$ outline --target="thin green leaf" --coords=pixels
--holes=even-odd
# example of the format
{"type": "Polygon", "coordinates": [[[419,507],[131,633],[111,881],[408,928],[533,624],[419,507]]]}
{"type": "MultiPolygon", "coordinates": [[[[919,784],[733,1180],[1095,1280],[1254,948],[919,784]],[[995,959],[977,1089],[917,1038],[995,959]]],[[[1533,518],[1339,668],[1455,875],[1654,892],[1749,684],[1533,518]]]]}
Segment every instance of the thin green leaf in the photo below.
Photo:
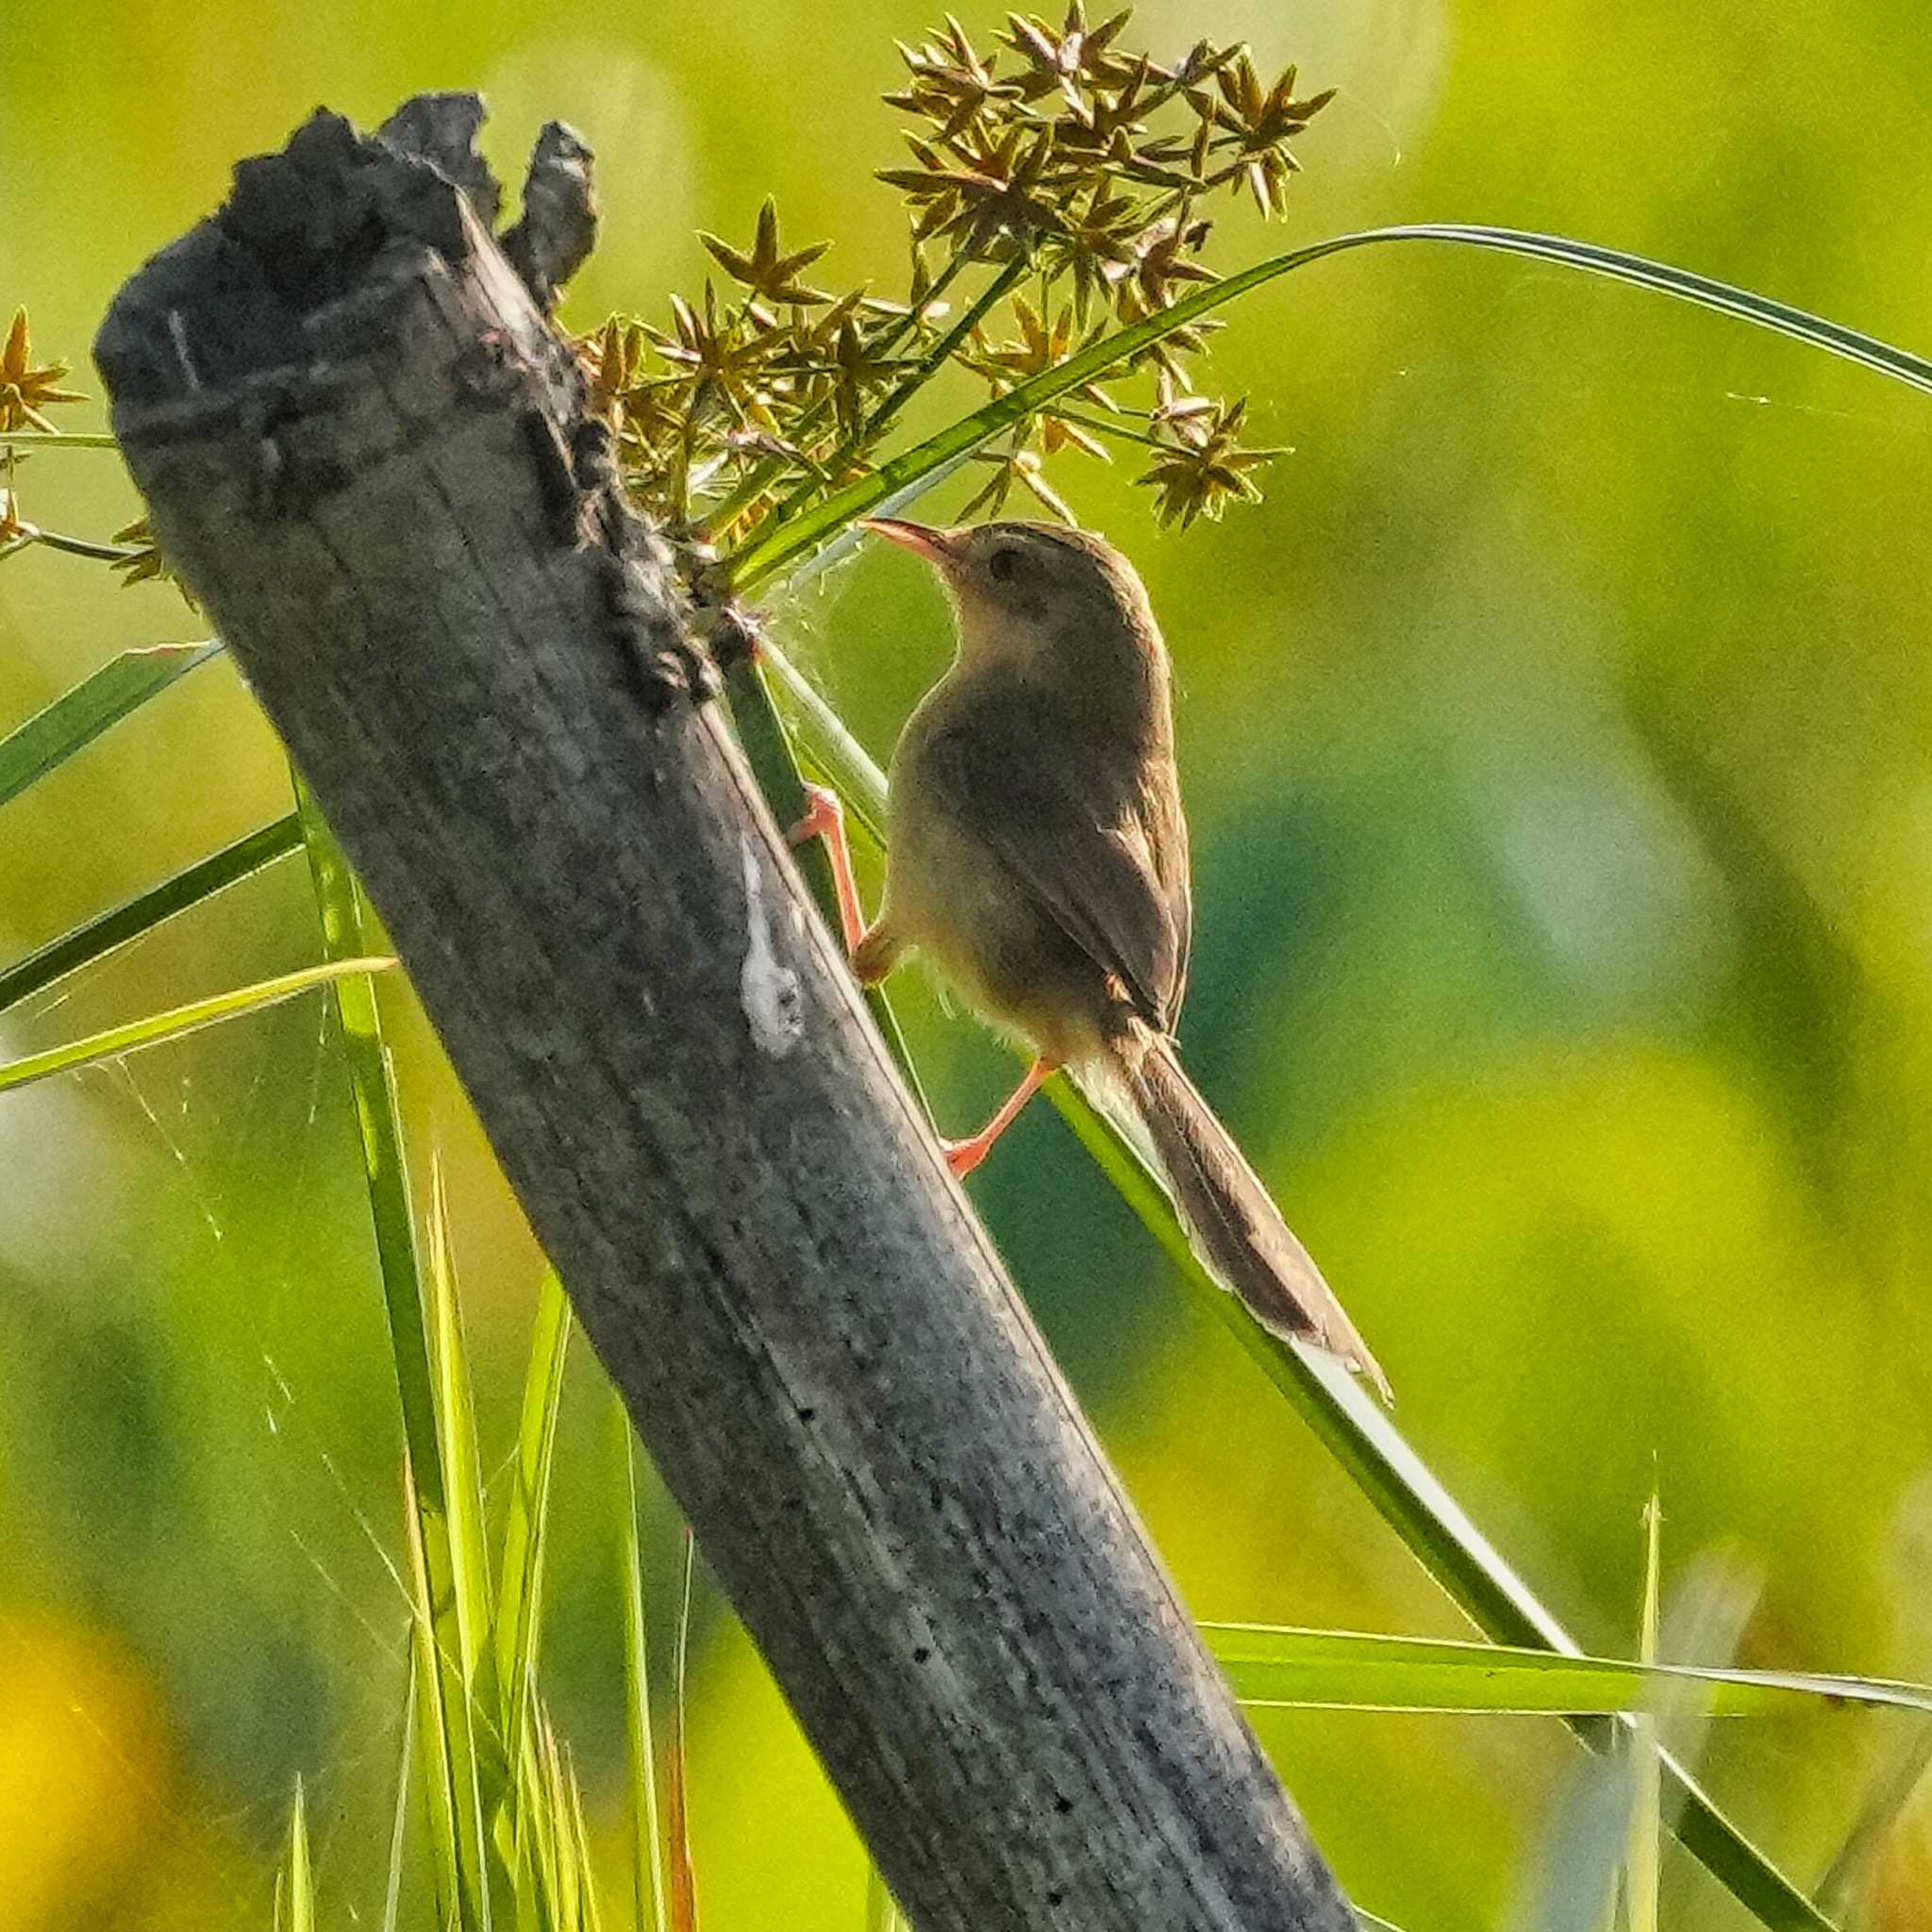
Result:
{"type": "Polygon", "coordinates": [[[601,1914],[591,1855],[589,1833],[585,1817],[580,1781],[575,1771],[574,1759],[567,1759],[568,1818],[575,1862],[581,1876],[581,1897],[580,1919],[582,1932],[601,1932],[601,1914]]]}
{"type": "Polygon", "coordinates": [[[625,1464],[625,1512],[621,1552],[624,1612],[625,1714],[631,1820],[634,1847],[633,1878],[635,1923],[641,1931],[668,1932],[668,1890],[664,1867],[664,1840],[658,1814],[655,1749],[652,1723],[635,1437],[629,1417],[619,1400],[617,1409],[625,1464]]]}
{"type": "MultiPolygon", "coordinates": [[[[1126,1139],[1070,1080],[1057,1075],[1044,1090],[1118,1191],[1208,1306],[1220,1318],[1425,1569],[1493,1642],[1578,1658],[1580,1650],[1402,1437],[1390,1418],[1337,1363],[1285,1343],[1266,1332],[1200,1267],[1165,1191],[1126,1139]]],[[[1834,1932],[1830,1921],[1722,1813],[1683,1767],[1666,1752],[1661,1758],[1666,1782],[1682,1803],[1672,1825],[1676,1837],[1749,1909],[1775,1932],[1834,1932]]],[[[851,785],[852,822],[860,829],[885,822],[885,776],[846,734],[837,755],[851,785]]],[[[1600,1722],[1577,1719],[1573,1725],[1593,1746],[1603,1741],[1600,1722]]],[[[764,655],[775,664],[778,655],[767,641],[764,655]]]]}
{"type": "Polygon", "coordinates": [[[543,1562],[551,1475],[571,1321],[570,1305],[554,1269],[546,1268],[541,1282],[520,1421],[515,1479],[505,1525],[495,1613],[496,1673],[502,1690],[501,1724],[508,1765],[518,1763],[533,1701],[541,1621],[543,1562]]]}
{"type": "MultiPolygon", "coordinates": [[[[418,1261],[414,1222],[391,1061],[384,1041],[374,983],[365,974],[351,973],[333,983],[345,1063],[358,1132],[406,1443],[410,1545],[418,1574],[419,1717],[430,1806],[439,1924],[467,1932],[488,1932],[492,1911],[472,1708],[466,1692],[452,1547],[450,1491],[438,1417],[436,1367],[430,1351],[427,1291],[418,1261]]],[[[349,867],[300,775],[295,776],[296,810],[308,857],[325,951],[333,959],[364,950],[369,921],[349,867]]]]}
{"type": "MultiPolygon", "coordinates": [[[[1657,1932],[1662,1828],[1662,1795],[1659,1770],[1659,1731],[1653,1703],[1633,1718],[1627,1740],[1632,1781],[1630,1827],[1624,1871],[1624,1892],[1628,1932],[1657,1932]]],[[[1661,1507],[1655,1487],[1644,1510],[1645,1565],[1640,1617],[1640,1658],[1644,1666],[1656,1666],[1658,1656],[1661,1549],[1661,1507]]],[[[1685,1700],[1667,1700],[1672,1707],[1685,1700]]]]}
{"type": "Polygon", "coordinates": [[[428,1277],[440,1444],[449,1505],[447,1521],[452,1584],[449,1601],[437,1607],[436,1634],[439,1654],[455,1659],[463,1722],[458,1728],[458,1775],[474,1774],[482,1821],[501,1849],[506,1873],[513,1864],[513,1820],[510,1814],[510,1765],[493,1718],[499,1707],[492,1631],[492,1607],[483,1486],[473,1396],[450,1241],[446,1192],[441,1160],[432,1160],[428,1277]],[[461,1758],[468,1754],[474,1772],[465,1774],[461,1758]]]}
{"type": "Polygon", "coordinates": [[[165,644],[124,651],[0,740],[0,807],[5,805],[125,716],[223,650],[217,640],[190,643],[165,644]]]}
{"type": "Polygon", "coordinates": [[[395,1809],[391,1828],[383,1913],[379,1932],[397,1932],[407,1834],[411,1760],[416,1748],[418,1658],[415,1647],[411,1647],[402,1732],[401,1757],[397,1772],[395,1809]]]}
{"type": "Polygon", "coordinates": [[[669,1910],[671,1932],[698,1932],[698,1905],[691,1840],[687,1774],[686,1683],[695,1559],[695,1539],[688,1526],[684,1532],[684,1569],[676,1639],[671,1736],[667,1752],[668,1820],[670,1840],[669,1910]]]}
{"type": "Polygon", "coordinates": [[[519,1862],[517,1872],[517,1924],[520,1932],[544,1932],[555,1924],[554,1907],[558,1886],[555,1828],[541,1754],[546,1716],[540,1706],[533,1715],[518,1774],[519,1862]]]}
{"type": "Polygon", "coordinates": [[[876,1867],[869,1867],[865,1909],[865,1932],[908,1932],[908,1923],[901,1911],[876,1867]]]}
{"type": "Polygon", "coordinates": [[[548,1714],[540,1711],[535,1731],[541,1783],[535,1804],[541,1824],[544,1918],[551,1932],[575,1932],[578,1922],[580,1877],[571,1831],[561,1753],[548,1714]]]}
{"type": "Polygon", "coordinates": [[[0,974],[0,1013],[5,1011],[68,974],[99,960],[174,917],[302,847],[302,833],[293,812],[240,839],[179,873],[50,941],[0,974]]]}
{"type": "MultiPolygon", "coordinates": [[[[434,1385],[413,1221],[391,1060],[385,1044],[373,982],[353,974],[336,984],[335,997],[342,1030],[343,1054],[358,1127],[408,1448],[424,1505],[441,1521],[447,1506],[436,1420],[434,1385]]],[[[365,922],[359,895],[344,858],[305,784],[296,779],[297,818],[308,852],[325,955],[333,960],[366,949],[365,922]]],[[[432,1596],[444,1600],[450,1590],[446,1541],[439,1530],[428,1557],[432,1596]]]]}
{"type": "Polygon", "coordinates": [[[435,1638],[435,1612],[427,1569],[424,1527],[427,1513],[407,1452],[404,1460],[405,1526],[412,1586],[412,1677],[420,1692],[416,1711],[416,1741],[423,1768],[436,1924],[461,1932],[473,1932],[481,1915],[465,1874],[468,1864],[462,1847],[470,1808],[462,1800],[446,1697],[451,1675],[435,1638]]]}
{"type": "MultiPolygon", "coordinates": [[[[314,1932],[315,1911],[314,1884],[306,1813],[306,1802],[303,1782],[298,1774],[291,1817],[288,1849],[284,1873],[287,1881],[286,1893],[289,1908],[286,1924],[289,1932],[314,1932]]],[[[279,1908],[276,1915],[278,1925],[283,1923],[279,1908]]],[[[282,1890],[278,1886],[278,1907],[282,1890]]]]}
{"type": "Polygon", "coordinates": [[[1932,1686],[1830,1674],[1721,1669],[1567,1655],[1529,1647],[1244,1624],[1203,1624],[1208,1645],[1243,1702],[1254,1706],[1419,1712],[1640,1717],[1689,1706],[1711,1717],[1740,1718],[1787,1715],[1814,1710],[1820,1705],[1904,1709],[1932,1716],[1932,1686]]]}
{"type": "Polygon", "coordinates": [[[1273,258],[1191,292],[1029,379],[786,521],[769,524],[728,562],[734,587],[746,592],[908,484],[1036,413],[1043,405],[1090,382],[1194,321],[1286,274],[1338,254],[1378,242],[1424,241],[1502,251],[1604,275],[1692,303],[1786,335],[1932,393],[1932,361],[1803,310],[1725,283],[1628,253],[1558,237],[1479,225],[1419,224],[1346,234],[1273,258]]]}
{"type": "Polygon", "coordinates": [[[384,971],[395,964],[393,958],[375,957],[333,960],[190,1003],[0,1065],[0,1092],[181,1038],[198,1030],[291,999],[323,985],[340,983],[344,977],[384,971]]]}
{"type": "Polygon", "coordinates": [[[111,450],[119,447],[117,438],[108,433],[78,433],[38,431],[10,431],[0,433],[0,448],[42,450],[62,447],[76,449],[111,450]]]}

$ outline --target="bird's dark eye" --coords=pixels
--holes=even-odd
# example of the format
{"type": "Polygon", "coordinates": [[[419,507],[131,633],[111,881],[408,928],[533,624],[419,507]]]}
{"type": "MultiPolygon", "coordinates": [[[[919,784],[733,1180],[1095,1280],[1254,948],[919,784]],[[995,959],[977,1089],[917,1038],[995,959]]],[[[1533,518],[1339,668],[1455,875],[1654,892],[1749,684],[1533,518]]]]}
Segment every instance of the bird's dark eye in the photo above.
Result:
{"type": "Polygon", "coordinates": [[[990,557],[988,567],[990,574],[997,582],[1011,582],[1019,575],[1024,559],[1023,551],[1016,545],[1008,544],[994,550],[990,557]]]}

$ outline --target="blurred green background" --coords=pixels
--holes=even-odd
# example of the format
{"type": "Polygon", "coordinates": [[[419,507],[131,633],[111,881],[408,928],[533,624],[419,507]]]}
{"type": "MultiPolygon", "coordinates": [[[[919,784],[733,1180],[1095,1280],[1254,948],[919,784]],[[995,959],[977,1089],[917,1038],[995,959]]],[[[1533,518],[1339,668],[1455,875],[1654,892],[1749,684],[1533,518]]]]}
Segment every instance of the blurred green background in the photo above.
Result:
{"type": "MultiPolygon", "coordinates": [[[[1177,660],[1183,770],[1196,834],[1198,927],[1187,1055],[1324,1262],[1395,1382],[1411,1440],[1583,1642],[1633,1646],[1644,1496],[1662,1490],[1667,1589],[1708,1551],[1761,1581],[1738,1660],[1932,1679],[1932,737],[1926,399],[1785,341],[1631,291],[1499,258],[1413,247],[1324,262],[1237,306],[1213,366],[1284,458],[1260,506],[1185,534],[1157,533],[1128,473],[1062,458],[1058,486],[1142,565],[1177,660]]],[[[406,1628],[394,1391],[341,1067],[315,997],[107,1069],[0,1098],[0,1914],[11,1928],[259,1925],[295,1774],[308,1781],[325,1923],[376,1922],[399,1752],[406,1628]]],[[[118,282],[222,198],[229,168],[323,102],[372,124],[412,89],[480,86],[509,174],[541,117],[571,119],[599,152],[606,230],[565,310],[580,327],[700,280],[699,225],[740,239],[773,189],[793,242],[836,237],[826,275],[898,276],[901,214],[869,172],[896,162],[893,42],[930,24],[922,4],[612,9],[80,1],[0,35],[0,308],[30,308],[37,349],[77,363],[118,282]]],[[[1286,228],[1224,210],[1218,262],[1384,221],[1457,218],[1556,229],[1713,273],[1920,349],[1932,341],[1932,42],[1905,0],[1742,7],[1161,1],[1129,33],[1170,56],[1207,33],[1344,92],[1309,132],[1286,228]]],[[[1131,1222],[1047,1109],[1034,1108],[973,1189],[1198,1615],[1454,1634],[1460,1621],[1131,1222]]],[[[1433,1932],[1522,1924],[1574,1747],[1552,1722],[1262,1714],[1258,1728],[1360,1902],[1433,1932]]],[[[0,957],[11,958],[287,808],[285,766],[227,665],[204,670],[0,814],[0,957]]],[[[710,1932],[859,1925],[863,1857],[729,1613],[701,1591],[691,1687],[691,1804],[701,1905],[710,1932]]],[[[590,1790],[622,1898],[613,1419],[598,1371],[580,1357],[568,1388],[551,1562],[547,1690],[590,1790]]],[[[387,987],[419,1171],[446,1162],[489,1465],[508,1457],[539,1259],[421,1020],[387,987]]],[[[291,859],[7,1020],[8,1055],[308,960],[317,951],[308,877],[291,859]]],[[[1706,1761],[1715,1793],[1800,1879],[1817,1875],[1907,1733],[1847,1713],[1721,1730],[1706,1761]]],[[[878,754],[947,649],[940,595],[908,558],[868,555],[781,612],[782,635],[878,754]]],[[[201,634],[175,593],[39,552],[0,572],[0,729],[125,645],[201,634]]],[[[903,998],[943,1119],[974,1122],[1010,1064],[909,978],[903,998]]],[[[112,456],[38,456],[20,477],[27,515],[100,537],[135,513],[112,456]]],[[[1932,1926],[1922,1825],[1910,1810],[1877,1857],[1865,1924],[1932,1926]]],[[[1667,1923],[1721,1928],[1741,1915],[1676,1854],[1667,1923]]],[[[654,1573],[669,1603],[675,1519],[658,1498],[654,1573]]]]}

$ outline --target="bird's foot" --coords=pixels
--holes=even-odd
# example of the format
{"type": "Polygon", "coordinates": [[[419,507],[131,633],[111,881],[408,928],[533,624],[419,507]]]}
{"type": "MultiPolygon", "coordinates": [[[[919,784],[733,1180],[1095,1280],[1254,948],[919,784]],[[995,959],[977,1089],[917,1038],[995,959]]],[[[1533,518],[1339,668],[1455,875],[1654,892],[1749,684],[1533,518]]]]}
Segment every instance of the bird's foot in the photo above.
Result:
{"type": "Polygon", "coordinates": [[[849,958],[855,956],[866,930],[858,895],[841,803],[836,793],[821,786],[806,785],[807,812],[787,831],[788,843],[795,847],[814,838],[824,838],[830,864],[843,942],[849,958]]]}

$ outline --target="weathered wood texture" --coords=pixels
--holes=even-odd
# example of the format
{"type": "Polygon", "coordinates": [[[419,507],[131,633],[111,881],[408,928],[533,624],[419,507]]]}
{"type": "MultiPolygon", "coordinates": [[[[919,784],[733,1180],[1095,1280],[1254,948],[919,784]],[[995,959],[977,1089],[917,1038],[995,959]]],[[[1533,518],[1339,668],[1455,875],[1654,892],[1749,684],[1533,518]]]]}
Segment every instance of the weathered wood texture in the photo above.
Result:
{"type": "MultiPolygon", "coordinates": [[[[614,502],[578,369],[463,197],[425,162],[319,115],[281,156],[242,165],[228,207],[146,267],[121,294],[96,345],[121,440],[164,548],[206,604],[358,867],[519,1195],[651,1453],[920,1932],[1343,1929],[1353,1922],[895,1074],[755,791],[681,623],[659,548],[614,502]]],[[[391,125],[494,211],[441,106],[391,125]]],[[[582,253],[562,222],[511,249],[540,289],[582,253]]],[[[585,154],[551,136],[552,201],[584,201],[585,154]]]]}

